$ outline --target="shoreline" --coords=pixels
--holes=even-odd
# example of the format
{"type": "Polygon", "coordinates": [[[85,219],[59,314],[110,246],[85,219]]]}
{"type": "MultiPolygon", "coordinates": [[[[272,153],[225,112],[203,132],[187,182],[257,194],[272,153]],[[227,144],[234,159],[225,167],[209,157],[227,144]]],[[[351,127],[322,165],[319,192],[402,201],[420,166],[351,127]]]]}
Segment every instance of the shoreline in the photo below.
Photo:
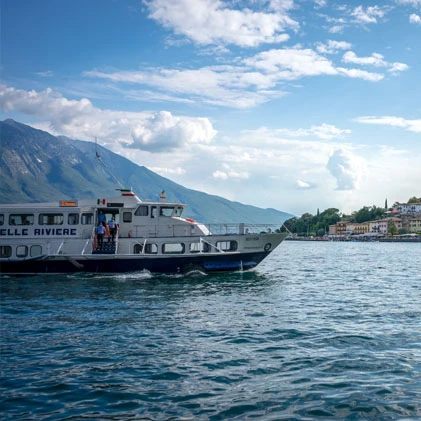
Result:
{"type": "Polygon", "coordinates": [[[361,238],[336,238],[314,237],[309,238],[307,237],[287,238],[283,241],[301,241],[324,242],[389,242],[394,243],[398,242],[413,243],[421,243],[421,235],[416,238],[367,238],[369,237],[361,238]]]}

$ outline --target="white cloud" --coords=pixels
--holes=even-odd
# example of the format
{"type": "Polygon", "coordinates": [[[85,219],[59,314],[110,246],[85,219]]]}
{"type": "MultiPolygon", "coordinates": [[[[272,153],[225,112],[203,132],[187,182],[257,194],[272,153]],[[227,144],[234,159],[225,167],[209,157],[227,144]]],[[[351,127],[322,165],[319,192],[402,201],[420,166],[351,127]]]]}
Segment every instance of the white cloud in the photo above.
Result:
{"type": "Polygon", "coordinates": [[[361,177],[364,172],[364,165],[361,159],[345,149],[338,149],[333,152],[328,161],[327,167],[332,175],[337,180],[337,190],[351,190],[358,189],[361,177]]]}
{"type": "Polygon", "coordinates": [[[374,73],[358,69],[354,69],[338,68],[338,72],[343,75],[353,78],[363,79],[368,81],[375,82],[381,81],[384,77],[383,75],[378,73],[374,73]]]}
{"type": "Polygon", "coordinates": [[[228,179],[228,177],[227,173],[218,170],[213,173],[213,178],[217,179],[226,180],[228,179]]]}
{"type": "Polygon", "coordinates": [[[128,147],[153,152],[164,151],[168,151],[184,147],[187,143],[190,145],[197,143],[209,143],[215,134],[215,133],[209,120],[205,118],[199,118],[181,117],[173,116],[170,112],[162,111],[153,114],[149,117],[132,122],[131,135],[132,141],[127,144],[128,147]]]}
{"type": "Polygon", "coordinates": [[[366,57],[358,57],[353,51],[347,51],[343,56],[342,61],[346,63],[350,63],[368,66],[381,67],[388,67],[388,72],[395,73],[408,70],[409,66],[403,63],[396,62],[390,63],[384,60],[384,56],[378,53],[374,53],[370,56],[366,57]]]}
{"type": "MultiPolygon", "coordinates": [[[[94,71],[85,72],[84,75],[93,78],[107,79],[117,83],[124,83],[145,85],[164,92],[165,94],[172,93],[173,99],[177,97],[185,101],[203,102],[209,104],[225,106],[236,108],[249,108],[265,102],[274,97],[282,96],[283,92],[275,89],[277,81],[275,75],[269,75],[241,66],[226,65],[183,70],[171,69],[151,69],[141,72],[129,72],[125,71],[109,73],[94,71]]],[[[148,99],[147,95],[143,96],[143,100],[148,99]]],[[[155,92],[155,96],[159,96],[160,92],[155,92]]]]}
{"type": "Polygon", "coordinates": [[[403,117],[387,116],[378,117],[372,116],[362,116],[355,119],[355,121],[360,123],[367,124],[382,125],[402,128],[412,132],[421,133],[421,119],[416,120],[412,120],[401,118],[403,117]]]}
{"type": "MultiPolygon", "coordinates": [[[[298,23],[289,17],[287,12],[293,5],[293,0],[273,0],[269,2],[270,13],[262,12],[245,7],[241,10],[230,8],[229,3],[221,0],[150,0],[145,2],[149,10],[149,17],[160,23],[165,27],[173,30],[175,34],[181,35],[201,45],[224,44],[238,45],[244,47],[254,47],[264,43],[277,43],[285,41],[290,37],[283,32],[287,29],[298,29],[298,23]]],[[[256,7],[257,3],[251,1],[250,6],[256,7]]]]}
{"type": "Polygon", "coordinates": [[[351,63],[365,65],[372,65],[378,67],[383,67],[387,66],[387,63],[382,55],[377,53],[373,53],[371,56],[367,57],[357,57],[357,56],[354,52],[350,51],[347,51],[343,56],[342,60],[346,63],[351,63]]]}
{"type": "Polygon", "coordinates": [[[329,32],[333,34],[335,34],[342,33],[344,30],[344,25],[335,25],[330,28],[329,27],[329,32]]]}
{"type": "Polygon", "coordinates": [[[326,75],[336,75],[337,72],[331,61],[309,49],[289,48],[291,49],[284,49],[270,50],[262,52],[249,59],[245,59],[245,63],[265,72],[272,73],[277,73],[280,79],[292,80],[307,76],[326,75]]]}
{"type": "Polygon", "coordinates": [[[396,2],[399,4],[408,5],[418,8],[416,7],[421,7],[421,0],[396,0],[396,2]]]}
{"type": "Polygon", "coordinates": [[[318,43],[316,46],[317,51],[322,54],[336,54],[340,50],[350,49],[353,45],[349,42],[341,41],[328,40],[327,43],[318,43]]]}
{"type": "Polygon", "coordinates": [[[186,173],[186,169],[179,167],[174,168],[172,167],[153,167],[147,166],[150,170],[160,174],[161,175],[169,176],[178,175],[182,175],[186,173]]]}
{"type": "Polygon", "coordinates": [[[393,8],[389,6],[371,6],[365,7],[361,5],[352,8],[348,5],[343,4],[341,5],[336,5],[329,11],[332,13],[321,15],[321,16],[328,24],[327,28],[328,32],[335,34],[342,33],[347,29],[356,25],[366,27],[370,24],[376,24],[386,16],[393,8]]]}
{"type": "Polygon", "coordinates": [[[299,180],[296,180],[297,187],[301,189],[309,189],[313,187],[312,184],[302,180],[298,179],[299,180]]]}
{"type": "Polygon", "coordinates": [[[222,167],[223,167],[222,170],[216,170],[212,175],[214,179],[226,180],[231,179],[248,179],[249,177],[249,173],[245,171],[238,171],[234,169],[229,165],[225,163],[222,167]]]}
{"type": "MultiPolygon", "coordinates": [[[[330,60],[311,49],[297,48],[271,49],[243,59],[237,59],[224,65],[204,67],[196,69],[176,69],[150,68],[143,71],[117,71],[108,73],[95,70],[84,72],[84,76],[92,78],[104,79],[121,84],[132,84],[148,86],[154,88],[156,97],[169,96],[173,102],[177,97],[181,101],[192,101],[243,109],[253,107],[284,95],[284,90],[280,88],[287,81],[291,81],[307,77],[313,77],[326,75],[359,78],[369,81],[378,81],[385,77],[381,74],[364,71],[357,69],[338,67],[330,60]]],[[[328,43],[326,48],[345,48],[347,43],[328,43]]],[[[143,99],[147,100],[148,96],[144,94],[143,99]]],[[[132,96],[130,89],[128,96],[132,96]]]]}
{"type": "Polygon", "coordinates": [[[39,76],[47,78],[50,77],[54,76],[54,72],[50,70],[49,71],[39,72],[34,73],[39,76]]]}
{"type": "Polygon", "coordinates": [[[412,24],[417,24],[421,25],[421,17],[419,15],[415,14],[411,14],[409,18],[409,22],[412,24]]]}
{"type": "Polygon", "coordinates": [[[322,139],[328,140],[341,138],[351,133],[351,130],[347,129],[340,129],[334,126],[329,124],[324,123],[319,126],[313,126],[307,129],[290,130],[284,129],[278,129],[277,133],[288,136],[292,137],[313,136],[322,139]]]}
{"type": "Polygon", "coordinates": [[[25,114],[49,121],[49,127],[54,133],[61,134],[78,139],[87,139],[91,140],[98,136],[100,142],[114,145],[118,143],[124,146],[146,150],[151,152],[172,150],[202,143],[207,144],[217,135],[208,118],[183,117],[175,116],[168,112],[144,113],[124,112],[98,109],[86,98],[79,100],[69,100],[49,89],[40,92],[19,90],[0,85],[0,108],[4,111],[16,110],[25,114]]]}
{"type": "Polygon", "coordinates": [[[392,73],[396,73],[395,74],[399,72],[406,71],[409,69],[409,66],[403,63],[395,62],[396,63],[392,63],[390,69],[389,67],[388,72],[392,73]]]}
{"type": "Polygon", "coordinates": [[[325,0],[315,0],[316,7],[317,7],[321,8],[326,6],[327,5],[327,1],[325,0]]]}
{"type": "Polygon", "coordinates": [[[377,6],[371,6],[364,9],[363,6],[358,6],[350,13],[356,23],[362,24],[377,23],[377,19],[385,17],[385,10],[377,6]]]}

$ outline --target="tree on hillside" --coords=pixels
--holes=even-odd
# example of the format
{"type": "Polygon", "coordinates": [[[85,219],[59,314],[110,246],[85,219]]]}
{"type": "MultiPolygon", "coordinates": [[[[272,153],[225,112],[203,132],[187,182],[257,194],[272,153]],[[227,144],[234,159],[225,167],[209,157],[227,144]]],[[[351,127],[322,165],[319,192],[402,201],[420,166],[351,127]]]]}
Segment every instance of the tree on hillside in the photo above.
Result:
{"type": "Polygon", "coordinates": [[[295,217],[288,220],[284,223],[285,227],[291,232],[302,236],[309,235],[323,235],[329,231],[329,225],[335,224],[341,220],[341,216],[339,214],[339,210],[335,208],[330,208],[322,212],[317,211],[317,215],[313,216],[312,214],[308,213],[303,214],[299,219],[295,217]]]}
{"type": "Polygon", "coordinates": [[[361,223],[382,218],[385,212],[385,208],[379,208],[374,205],[370,207],[365,206],[354,214],[352,220],[358,223],[361,223]]]}
{"type": "Polygon", "coordinates": [[[390,219],[388,222],[388,233],[392,235],[396,235],[398,234],[398,230],[393,219],[390,219]]]}

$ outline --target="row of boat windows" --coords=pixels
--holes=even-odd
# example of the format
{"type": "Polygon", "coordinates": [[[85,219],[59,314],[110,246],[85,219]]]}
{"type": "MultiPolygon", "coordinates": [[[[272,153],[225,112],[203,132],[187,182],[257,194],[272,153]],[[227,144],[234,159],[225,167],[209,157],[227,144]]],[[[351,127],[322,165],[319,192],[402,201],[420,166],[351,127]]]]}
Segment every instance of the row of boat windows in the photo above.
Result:
{"type": "MultiPolygon", "coordinates": [[[[70,213],[65,215],[61,213],[42,213],[38,215],[38,225],[63,225],[67,216],[67,225],[78,225],[80,220],[81,225],[89,225],[94,224],[94,213],[90,212],[86,213],[70,213]]],[[[10,226],[29,225],[33,225],[35,220],[34,214],[24,213],[14,214],[10,214],[8,222],[10,226]]],[[[151,218],[154,218],[158,216],[158,208],[155,206],[143,206],[139,206],[134,213],[135,216],[149,216],[149,210],[151,218]]],[[[173,207],[159,206],[159,216],[181,216],[183,209],[182,207],[173,207]]],[[[123,222],[129,223],[132,222],[132,212],[123,212],[123,222]]],[[[5,215],[0,213],[0,226],[5,224],[5,215]]]]}
{"type": "MultiPolygon", "coordinates": [[[[162,254],[182,254],[186,252],[186,247],[184,243],[164,243],[162,246],[162,254]]],[[[133,252],[135,254],[157,254],[159,250],[157,244],[152,243],[148,243],[144,245],[139,243],[134,245],[133,252]]],[[[202,253],[210,252],[212,247],[210,244],[206,243],[195,242],[189,244],[189,253],[195,253],[204,252],[202,253]]],[[[220,241],[216,243],[215,250],[224,251],[236,251],[238,247],[238,243],[235,241],[229,240],[231,241],[220,241]]]]}
{"type": "MultiPolygon", "coordinates": [[[[37,257],[41,256],[42,251],[42,247],[39,245],[25,246],[27,245],[20,245],[16,247],[16,257],[20,258],[33,257],[37,257]]],[[[8,258],[12,256],[12,247],[10,246],[0,246],[0,258],[8,258]]]]}
{"type": "MultiPolygon", "coordinates": [[[[42,253],[42,247],[39,245],[26,246],[28,245],[18,245],[16,248],[16,258],[39,257],[42,253]]],[[[184,243],[166,243],[162,245],[162,254],[182,254],[186,252],[186,247],[184,243]]],[[[133,254],[157,254],[159,249],[157,244],[153,243],[144,244],[135,244],[133,250],[133,254]]],[[[211,250],[211,244],[197,242],[189,244],[189,253],[210,252],[211,250]]],[[[225,251],[236,251],[238,247],[237,241],[221,241],[216,243],[216,250],[225,251]]],[[[12,246],[5,245],[0,247],[0,258],[10,258],[12,255],[12,246]]]]}
{"type": "MultiPolygon", "coordinates": [[[[180,206],[159,206],[159,216],[176,217],[180,217],[183,212],[183,208],[180,206]]],[[[158,207],[154,206],[140,205],[135,212],[135,216],[149,216],[149,211],[151,218],[154,218],[158,216],[158,207]]]]}
{"type": "MultiPolygon", "coordinates": [[[[79,221],[84,225],[94,224],[94,213],[82,213],[81,215],[77,213],[70,213],[65,215],[58,213],[43,213],[38,215],[38,225],[62,225],[65,221],[66,216],[67,218],[67,225],[78,225],[79,221]]],[[[33,225],[35,220],[34,214],[10,214],[9,217],[8,224],[12,226],[29,225],[33,225]]],[[[4,225],[5,220],[4,214],[0,214],[0,225],[4,225]]]]}

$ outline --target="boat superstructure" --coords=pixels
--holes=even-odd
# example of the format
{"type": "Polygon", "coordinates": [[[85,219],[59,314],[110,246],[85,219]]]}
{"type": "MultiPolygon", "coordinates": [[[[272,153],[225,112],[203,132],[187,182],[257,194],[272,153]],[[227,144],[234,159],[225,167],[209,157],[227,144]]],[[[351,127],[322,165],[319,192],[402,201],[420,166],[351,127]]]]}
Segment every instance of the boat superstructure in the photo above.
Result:
{"type": "Polygon", "coordinates": [[[118,197],[74,201],[66,200],[54,203],[20,204],[0,205],[0,274],[68,273],[80,272],[116,273],[147,270],[153,273],[183,273],[193,270],[200,270],[204,272],[236,270],[253,268],[272,252],[283,240],[287,234],[274,232],[277,227],[236,224],[205,225],[183,216],[185,204],[167,202],[164,191],[157,202],[141,201],[131,189],[121,189],[118,197]],[[103,214],[106,222],[114,218],[118,228],[114,239],[106,234],[101,247],[99,243],[96,228],[103,214]]]}

